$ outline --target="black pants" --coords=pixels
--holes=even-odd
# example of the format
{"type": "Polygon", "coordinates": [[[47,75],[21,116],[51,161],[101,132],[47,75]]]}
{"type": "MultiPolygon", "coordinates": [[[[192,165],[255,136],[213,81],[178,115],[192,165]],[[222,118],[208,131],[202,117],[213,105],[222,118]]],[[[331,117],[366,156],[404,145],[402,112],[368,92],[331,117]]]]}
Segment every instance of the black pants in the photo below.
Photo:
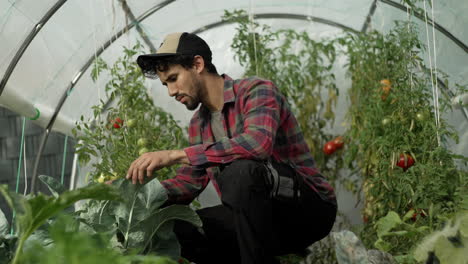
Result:
{"type": "MultiPolygon", "coordinates": [[[[323,201],[310,189],[301,183],[301,196],[299,200],[293,201],[280,201],[269,197],[270,190],[266,183],[265,178],[267,172],[263,163],[249,160],[238,160],[223,169],[217,180],[221,193],[222,205],[196,210],[203,223],[203,230],[199,230],[190,224],[182,221],[177,222],[174,229],[182,248],[181,255],[189,260],[198,264],[220,263],[227,264],[267,264],[278,263],[274,256],[300,252],[315,242],[323,238],[330,232],[336,217],[336,206],[323,201]]],[[[276,168],[281,175],[288,173],[293,174],[294,170],[288,166],[284,165],[276,168]]]]}

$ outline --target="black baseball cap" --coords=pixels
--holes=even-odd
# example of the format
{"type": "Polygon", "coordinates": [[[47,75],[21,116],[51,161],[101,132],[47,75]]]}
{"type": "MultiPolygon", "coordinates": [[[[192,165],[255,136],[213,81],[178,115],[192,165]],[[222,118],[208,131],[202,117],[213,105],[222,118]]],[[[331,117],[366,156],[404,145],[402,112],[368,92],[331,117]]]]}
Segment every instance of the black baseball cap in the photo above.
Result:
{"type": "Polygon", "coordinates": [[[178,32],[176,33],[172,33],[166,36],[160,46],[154,54],[150,54],[140,55],[137,59],[137,63],[146,77],[157,78],[155,64],[160,59],[178,55],[199,55],[203,57],[206,62],[211,62],[212,57],[212,53],[207,43],[201,38],[195,34],[184,32],[178,32]]]}

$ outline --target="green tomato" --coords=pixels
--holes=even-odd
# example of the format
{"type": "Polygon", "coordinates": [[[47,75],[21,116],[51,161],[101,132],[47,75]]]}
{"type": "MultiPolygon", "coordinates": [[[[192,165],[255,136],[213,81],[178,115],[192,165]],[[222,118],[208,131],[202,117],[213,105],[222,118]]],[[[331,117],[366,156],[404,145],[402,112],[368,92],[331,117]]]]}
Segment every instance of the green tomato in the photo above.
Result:
{"type": "Polygon", "coordinates": [[[104,174],[100,173],[102,174],[98,177],[97,181],[100,183],[104,183],[106,180],[106,176],[105,178],[104,174]]]}
{"type": "Polygon", "coordinates": [[[147,152],[149,152],[149,150],[145,147],[144,147],[140,149],[138,153],[140,154],[138,155],[141,155],[147,152]]]}
{"type": "Polygon", "coordinates": [[[135,127],[136,123],[136,120],[134,119],[129,119],[129,121],[128,119],[126,123],[127,127],[131,128],[134,127],[135,127]]]}
{"type": "Polygon", "coordinates": [[[385,118],[381,120],[382,124],[383,125],[385,126],[391,123],[391,119],[389,118],[385,118]]]}
{"type": "Polygon", "coordinates": [[[427,119],[428,117],[428,113],[424,111],[421,111],[416,114],[416,119],[419,121],[423,121],[427,119]]]}
{"type": "Polygon", "coordinates": [[[146,146],[148,142],[149,141],[145,138],[139,138],[137,141],[137,145],[141,147],[146,146]]]}

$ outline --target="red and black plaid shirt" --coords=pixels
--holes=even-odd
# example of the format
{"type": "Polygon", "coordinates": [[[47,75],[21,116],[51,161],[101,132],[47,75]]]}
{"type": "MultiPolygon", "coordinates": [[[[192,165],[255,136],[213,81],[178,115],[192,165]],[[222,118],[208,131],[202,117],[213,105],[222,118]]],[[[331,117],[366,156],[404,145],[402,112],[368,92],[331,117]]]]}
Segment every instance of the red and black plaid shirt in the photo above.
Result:
{"type": "Polygon", "coordinates": [[[307,184],[324,200],[336,204],[335,194],[333,188],[315,167],[314,161],[296,119],[284,97],[272,82],[254,77],[245,79],[235,80],[224,74],[224,105],[222,111],[222,122],[227,136],[214,143],[209,110],[202,105],[194,114],[189,125],[189,140],[190,146],[184,149],[187,155],[191,165],[179,167],[177,174],[174,178],[163,181],[162,184],[167,190],[170,202],[179,203],[189,203],[204,190],[211,179],[216,190],[220,193],[214,175],[214,167],[231,162],[238,159],[265,160],[272,158],[278,162],[291,164],[304,179],[307,184]]]}

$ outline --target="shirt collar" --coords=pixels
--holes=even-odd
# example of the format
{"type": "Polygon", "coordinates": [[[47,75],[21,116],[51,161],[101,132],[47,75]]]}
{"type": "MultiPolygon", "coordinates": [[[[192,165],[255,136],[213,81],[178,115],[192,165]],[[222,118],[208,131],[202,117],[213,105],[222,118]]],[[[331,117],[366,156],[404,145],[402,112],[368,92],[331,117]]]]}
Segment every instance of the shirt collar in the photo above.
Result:
{"type": "MultiPolygon", "coordinates": [[[[235,101],[235,95],[233,87],[234,81],[231,77],[226,74],[222,74],[221,76],[223,77],[224,81],[224,99],[223,108],[224,110],[224,105],[235,101]]],[[[210,112],[206,106],[202,104],[200,108],[199,115],[203,118],[210,112]]]]}
{"type": "Polygon", "coordinates": [[[232,78],[226,74],[224,74],[220,75],[224,78],[224,104],[231,102],[234,102],[235,98],[235,96],[233,88],[233,84],[234,82],[232,78]]]}

